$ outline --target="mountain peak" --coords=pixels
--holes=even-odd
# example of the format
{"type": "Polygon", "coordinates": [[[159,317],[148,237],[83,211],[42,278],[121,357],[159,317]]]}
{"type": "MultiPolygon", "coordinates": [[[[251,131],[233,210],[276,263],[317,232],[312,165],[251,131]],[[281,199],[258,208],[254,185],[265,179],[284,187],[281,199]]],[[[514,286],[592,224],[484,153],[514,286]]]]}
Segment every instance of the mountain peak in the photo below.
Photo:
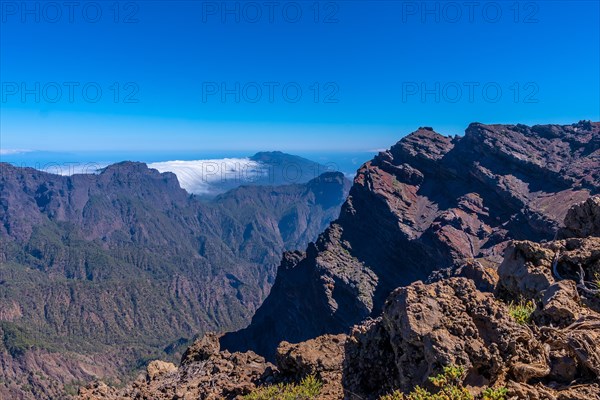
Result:
{"type": "Polygon", "coordinates": [[[292,163],[304,165],[305,164],[320,165],[315,162],[305,158],[299,156],[286,153],[279,151],[264,151],[262,152],[258,152],[249,158],[250,160],[263,163],[270,164],[288,164],[292,163]]]}
{"type": "Polygon", "coordinates": [[[100,174],[109,173],[149,173],[155,170],[151,170],[146,164],[142,162],[128,161],[123,161],[117,163],[111,164],[100,170],[100,174]]]}

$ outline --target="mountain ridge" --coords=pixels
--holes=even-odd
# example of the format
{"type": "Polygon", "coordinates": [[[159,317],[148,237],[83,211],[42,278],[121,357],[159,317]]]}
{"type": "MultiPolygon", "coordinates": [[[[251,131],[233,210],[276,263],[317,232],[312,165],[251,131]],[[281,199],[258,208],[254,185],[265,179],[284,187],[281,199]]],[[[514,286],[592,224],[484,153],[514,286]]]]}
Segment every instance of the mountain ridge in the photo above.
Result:
{"type": "Polygon", "coordinates": [[[468,259],[481,259],[484,264],[499,263],[508,241],[512,239],[541,241],[553,238],[570,206],[600,191],[600,123],[582,122],[570,125],[541,125],[535,126],[470,124],[463,137],[450,137],[438,134],[430,128],[422,128],[405,137],[387,151],[380,153],[360,168],[338,218],[303,252],[288,253],[284,256],[273,288],[247,328],[225,335],[221,340],[222,347],[232,351],[252,350],[272,360],[277,346],[281,341],[300,342],[323,334],[344,332],[367,317],[377,316],[390,292],[397,287],[425,279],[436,270],[448,268],[456,269],[468,259]]]}
{"type": "MultiPolygon", "coordinates": [[[[92,379],[94,374],[111,369],[116,376],[137,367],[150,357],[175,356],[184,340],[207,331],[243,326],[269,290],[282,249],[306,245],[338,212],[349,185],[341,173],[328,173],[305,184],[270,186],[238,187],[219,200],[206,201],[190,194],[180,187],[175,173],[160,173],[143,163],[123,162],[109,166],[95,174],[64,176],[2,164],[0,183],[0,232],[2,243],[0,250],[0,331],[3,338],[0,364],[6,376],[27,381],[30,372],[50,373],[53,381],[67,385],[72,379],[92,379]],[[69,371],[40,367],[40,359],[70,365],[69,371]]],[[[34,378],[37,398],[48,398],[51,389],[42,380],[34,378]]]]}

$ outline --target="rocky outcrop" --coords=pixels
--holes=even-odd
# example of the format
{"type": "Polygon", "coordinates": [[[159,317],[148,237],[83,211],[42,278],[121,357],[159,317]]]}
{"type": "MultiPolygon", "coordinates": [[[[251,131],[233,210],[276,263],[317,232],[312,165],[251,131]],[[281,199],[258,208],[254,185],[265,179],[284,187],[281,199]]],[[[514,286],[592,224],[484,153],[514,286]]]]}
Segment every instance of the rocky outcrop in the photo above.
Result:
{"type": "Polygon", "coordinates": [[[177,367],[172,363],[156,360],[149,363],[147,367],[147,376],[148,380],[153,381],[158,379],[165,375],[171,374],[176,371],[177,371],[177,367]]]}
{"type": "Polygon", "coordinates": [[[259,385],[273,382],[274,366],[267,362],[261,357],[251,352],[241,353],[218,352],[205,359],[197,360],[188,360],[178,368],[170,364],[159,361],[154,361],[148,365],[147,372],[129,385],[122,389],[107,386],[102,382],[96,382],[80,389],[78,399],[83,400],[102,400],[142,399],[165,400],[180,399],[184,400],[201,399],[213,400],[230,399],[249,393],[259,385]]]}
{"type": "Polygon", "coordinates": [[[573,207],[568,212],[564,222],[565,226],[559,232],[559,237],[577,237],[600,236],[600,198],[596,197],[593,197],[584,202],[573,207]]]}
{"type": "MultiPolygon", "coordinates": [[[[366,318],[379,316],[390,291],[418,280],[424,280],[435,271],[447,269],[446,276],[455,276],[454,271],[464,265],[462,276],[479,275],[482,290],[495,291],[495,269],[502,260],[503,252],[511,240],[549,240],[554,238],[569,208],[600,191],[600,123],[581,122],[573,125],[541,125],[535,126],[470,124],[463,137],[449,137],[436,133],[430,128],[421,128],[359,168],[349,196],[339,216],[304,253],[291,253],[284,256],[274,285],[269,296],[255,314],[249,328],[223,336],[221,345],[233,351],[252,349],[272,360],[278,343],[283,340],[298,342],[328,333],[343,333],[366,318]]],[[[582,235],[593,229],[594,223],[588,227],[569,225],[582,235]]],[[[573,221],[591,211],[574,211],[573,221]]]]}
{"type": "Polygon", "coordinates": [[[547,354],[542,343],[528,327],[519,324],[511,318],[506,305],[495,300],[493,294],[477,292],[474,283],[464,278],[453,278],[428,285],[417,283],[394,292],[386,304],[381,318],[374,324],[356,327],[347,349],[346,360],[345,386],[350,392],[372,396],[382,390],[376,385],[369,384],[370,376],[377,376],[385,382],[389,389],[398,389],[407,392],[416,386],[426,384],[427,378],[438,372],[444,365],[462,365],[467,371],[466,384],[477,386],[486,386],[509,379],[520,383],[544,376],[550,372],[546,362],[547,354]],[[378,353],[370,348],[372,342],[378,347],[382,345],[380,338],[371,341],[372,335],[380,336],[383,330],[389,341],[388,345],[393,351],[389,364],[385,363],[377,369],[362,367],[363,353],[378,353]]]}
{"type": "Polygon", "coordinates": [[[290,378],[296,382],[309,375],[313,375],[323,383],[319,398],[326,400],[341,399],[344,395],[344,390],[342,384],[342,372],[347,335],[324,335],[308,341],[295,344],[283,342],[278,346],[276,358],[278,367],[282,378],[290,378]]]}
{"type": "Polygon", "coordinates": [[[554,241],[549,243],[538,243],[526,241],[512,243],[507,250],[506,256],[498,271],[500,278],[498,289],[501,295],[534,300],[539,300],[549,288],[564,279],[569,279],[576,283],[578,291],[584,296],[586,304],[593,308],[597,300],[597,296],[600,292],[597,287],[600,274],[600,237],[589,237],[587,238],[575,238],[554,241]]]}
{"type": "Polygon", "coordinates": [[[327,335],[297,344],[282,342],[277,351],[277,365],[271,364],[253,352],[233,353],[219,350],[217,335],[209,333],[195,342],[185,353],[178,368],[172,364],[161,361],[153,361],[148,364],[146,373],[141,375],[133,382],[121,389],[109,386],[100,381],[89,384],[81,388],[77,399],[82,400],[114,400],[137,399],[168,400],[177,399],[234,399],[251,392],[262,386],[280,383],[295,382],[309,375],[313,375],[323,383],[319,399],[331,400],[343,398],[342,375],[346,335],[327,335]]]}

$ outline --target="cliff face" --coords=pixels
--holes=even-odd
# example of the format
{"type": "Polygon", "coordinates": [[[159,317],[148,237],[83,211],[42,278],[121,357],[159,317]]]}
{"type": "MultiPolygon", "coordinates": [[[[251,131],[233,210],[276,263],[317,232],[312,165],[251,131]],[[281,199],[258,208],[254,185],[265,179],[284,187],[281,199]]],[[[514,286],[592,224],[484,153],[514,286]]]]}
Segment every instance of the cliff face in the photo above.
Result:
{"type": "Polygon", "coordinates": [[[304,247],[337,216],[351,184],[339,173],[327,173],[303,185],[239,187],[210,202],[202,201],[181,189],[174,174],[157,172],[139,163],[127,162],[110,166],[97,175],[60,176],[1,164],[0,195],[0,340],[0,372],[10,378],[10,387],[31,386],[34,398],[57,397],[73,381],[105,376],[108,369],[116,376],[134,368],[149,357],[167,357],[194,335],[211,330],[233,329],[243,326],[264,298],[274,279],[275,270],[283,250],[304,247]],[[59,364],[70,365],[66,369],[43,367],[41,360],[55,360],[59,364]],[[33,372],[59,383],[51,388],[33,372]]]}
{"type": "Polygon", "coordinates": [[[600,191],[600,123],[582,122],[568,126],[545,125],[539,126],[470,124],[463,137],[448,138],[428,128],[420,128],[360,168],[339,217],[304,251],[284,254],[274,287],[247,329],[224,336],[222,346],[234,350],[253,350],[272,359],[278,343],[283,340],[298,342],[326,333],[344,332],[367,317],[379,315],[386,298],[393,289],[427,278],[433,271],[446,268],[456,269],[466,263],[477,261],[486,267],[498,264],[509,240],[548,240],[554,237],[569,207],[600,191]]]}

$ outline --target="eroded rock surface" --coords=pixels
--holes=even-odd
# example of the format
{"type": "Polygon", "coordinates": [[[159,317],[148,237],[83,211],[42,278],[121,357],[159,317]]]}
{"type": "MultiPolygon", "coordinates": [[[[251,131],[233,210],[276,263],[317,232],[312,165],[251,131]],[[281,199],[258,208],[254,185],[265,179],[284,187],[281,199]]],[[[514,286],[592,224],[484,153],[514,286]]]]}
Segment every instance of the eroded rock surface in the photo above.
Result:
{"type": "MultiPolygon", "coordinates": [[[[354,327],[346,346],[344,366],[344,387],[349,397],[370,398],[395,390],[409,391],[416,385],[427,385],[427,377],[439,373],[444,365],[462,365],[466,371],[465,384],[475,395],[487,386],[506,386],[509,390],[509,397],[515,399],[600,399],[600,296],[594,293],[600,283],[591,281],[600,275],[600,238],[591,236],[559,240],[543,243],[519,241],[510,244],[499,270],[499,280],[494,293],[477,290],[477,279],[445,278],[430,284],[417,282],[393,292],[387,300],[381,317],[354,327]],[[530,300],[535,308],[527,323],[518,323],[510,308],[530,300]]],[[[600,197],[595,197],[575,207],[579,209],[596,203],[600,197]]],[[[584,217],[580,219],[583,226],[589,226],[584,217]]]]}

